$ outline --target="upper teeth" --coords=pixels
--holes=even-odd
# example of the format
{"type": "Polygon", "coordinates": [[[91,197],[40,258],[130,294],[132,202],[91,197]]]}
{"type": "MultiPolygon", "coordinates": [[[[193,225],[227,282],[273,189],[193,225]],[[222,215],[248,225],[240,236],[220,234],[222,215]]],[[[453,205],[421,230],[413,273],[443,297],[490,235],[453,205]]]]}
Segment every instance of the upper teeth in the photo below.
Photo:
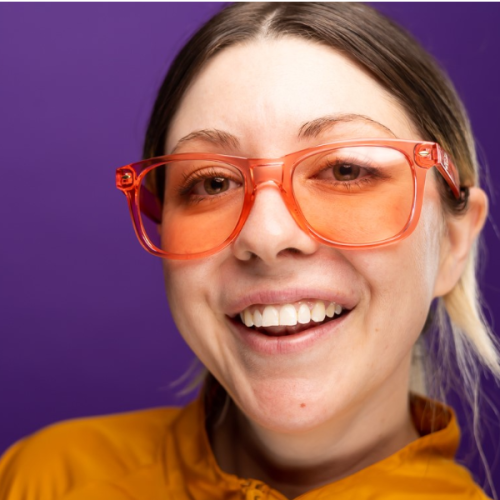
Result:
{"type": "Polygon", "coordinates": [[[342,307],[334,302],[325,303],[324,301],[318,300],[309,302],[301,302],[293,304],[273,305],[268,305],[264,307],[254,306],[247,308],[239,314],[242,321],[247,327],[294,326],[298,323],[301,324],[306,324],[311,321],[318,322],[324,321],[325,317],[333,318],[335,314],[339,315],[342,311],[342,307]]]}

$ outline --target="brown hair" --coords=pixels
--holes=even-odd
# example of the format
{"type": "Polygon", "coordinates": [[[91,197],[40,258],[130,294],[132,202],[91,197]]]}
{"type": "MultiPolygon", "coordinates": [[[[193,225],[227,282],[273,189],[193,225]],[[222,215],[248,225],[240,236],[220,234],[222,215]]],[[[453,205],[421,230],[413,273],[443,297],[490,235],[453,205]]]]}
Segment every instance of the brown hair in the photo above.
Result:
{"type": "MultiPolygon", "coordinates": [[[[169,127],[188,87],[204,65],[224,48],[260,38],[297,37],[325,45],[341,52],[369,72],[379,83],[399,100],[424,140],[436,141],[451,154],[460,174],[462,196],[457,201],[439,175],[443,214],[459,217],[468,207],[468,186],[479,186],[479,167],[468,117],[452,84],[431,56],[405,31],[374,9],[360,3],[312,3],[306,2],[272,3],[234,3],[225,7],[196,32],[176,57],[160,89],[148,127],[143,153],[145,158],[163,155],[169,127]]],[[[499,351],[481,309],[481,299],[477,285],[478,240],[469,255],[464,273],[454,288],[431,307],[423,333],[415,348],[412,370],[413,389],[444,400],[449,387],[455,385],[466,388],[466,393],[473,408],[473,432],[480,449],[477,423],[478,419],[479,369],[483,366],[488,368],[496,379],[500,379],[499,351]],[[432,363],[433,356],[439,356],[439,363],[432,363]],[[459,376],[451,369],[458,365],[459,376]]]]}

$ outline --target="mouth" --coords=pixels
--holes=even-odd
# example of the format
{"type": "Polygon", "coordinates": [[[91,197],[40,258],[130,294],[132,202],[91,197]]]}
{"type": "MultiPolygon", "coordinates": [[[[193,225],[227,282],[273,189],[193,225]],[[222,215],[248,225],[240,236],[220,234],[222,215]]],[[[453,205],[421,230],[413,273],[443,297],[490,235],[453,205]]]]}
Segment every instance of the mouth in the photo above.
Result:
{"type": "Polygon", "coordinates": [[[334,302],[327,302],[316,299],[305,299],[293,303],[281,304],[252,305],[246,308],[234,317],[231,320],[252,332],[259,333],[269,337],[279,337],[294,336],[328,323],[335,323],[350,313],[351,311],[334,302]]]}

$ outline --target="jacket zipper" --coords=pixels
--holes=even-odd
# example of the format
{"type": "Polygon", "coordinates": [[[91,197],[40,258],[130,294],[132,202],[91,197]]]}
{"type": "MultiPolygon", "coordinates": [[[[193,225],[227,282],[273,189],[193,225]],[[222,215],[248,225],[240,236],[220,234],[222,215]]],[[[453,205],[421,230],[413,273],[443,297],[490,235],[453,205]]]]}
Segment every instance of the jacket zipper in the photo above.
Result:
{"type": "Polygon", "coordinates": [[[265,489],[267,489],[265,484],[261,482],[256,480],[250,479],[251,480],[242,481],[241,486],[244,500],[264,500],[265,489]]]}

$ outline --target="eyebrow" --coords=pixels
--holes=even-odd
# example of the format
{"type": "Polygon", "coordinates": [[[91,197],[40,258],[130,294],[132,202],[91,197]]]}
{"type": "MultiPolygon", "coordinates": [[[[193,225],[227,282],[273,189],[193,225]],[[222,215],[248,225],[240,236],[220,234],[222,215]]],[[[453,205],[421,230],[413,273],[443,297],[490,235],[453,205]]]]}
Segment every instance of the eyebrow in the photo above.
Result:
{"type": "MultiPolygon", "coordinates": [[[[297,137],[298,140],[316,137],[339,123],[358,122],[373,125],[389,133],[394,137],[397,137],[388,127],[367,116],[358,114],[338,114],[334,115],[327,115],[304,123],[300,128],[297,137]]],[[[182,145],[195,140],[201,140],[219,146],[236,148],[240,146],[240,142],[236,136],[227,132],[216,129],[202,129],[190,133],[179,140],[172,151],[172,155],[182,145]]]]}
{"type": "Polygon", "coordinates": [[[178,141],[171,154],[174,154],[177,149],[183,144],[199,139],[217,145],[236,148],[241,144],[235,135],[216,129],[203,129],[201,130],[194,131],[183,137],[178,141]]]}
{"type": "Polygon", "coordinates": [[[338,114],[336,115],[329,115],[304,123],[301,127],[298,134],[298,139],[302,139],[316,137],[323,132],[339,123],[360,122],[366,123],[382,129],[387,132],[396,137],[394,133],[386,126],[367,116],[358,114],[338,114]]]}

